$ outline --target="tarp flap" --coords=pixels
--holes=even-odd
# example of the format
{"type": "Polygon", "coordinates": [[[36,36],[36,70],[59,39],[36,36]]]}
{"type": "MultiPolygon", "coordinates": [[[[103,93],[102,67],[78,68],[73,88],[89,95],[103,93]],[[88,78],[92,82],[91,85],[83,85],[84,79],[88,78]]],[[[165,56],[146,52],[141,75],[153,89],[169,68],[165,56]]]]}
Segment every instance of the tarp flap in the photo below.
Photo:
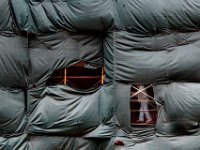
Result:
{"type": "Polygon", "coordinates": [[[83,92],[74,90],[69,87],[65,86],[57,86],[53,87],[46,87],[41,94],[41,89],[28,91],[31,98],[33,94],[35,98],[30,99],[30,105],[36,108],[31,112],[29,119],[29,124],[27,130],[28,132],[33,133],[53,134],[55,135],[80,136],[89,132],[96,128],[100,125],[102,121],[100,107],[100,101],[101,89],[88,92],[83,92]],[[36,107],[34,106],[37,102],[38,104],[36,107]],[[37,98],[35,93],[38,93],[37,98]]]}
{"type": "Polygon", "coordinates": [[[1,13],[0,18],[0,33],[3,32],[11,31],[15,31],[16,29],[15,23],[14,23],[13,19],[13,15],[11,9],[12,11],[10,4],[9,6],[10,2],[7,0],[1,0],[0,3],[0,15],[1,13]]]}
{"type": "Polygon", "coordinates": [[[14,134],[18,132],[22,132],[23,129],[25,124],[25,96],[24,92],[20,90],[8,89],[0,89],[0,104],[1,102],[0,109],[0,134],[4,135],[5,134],[14,134]]]}
{"type": "Polygon", "coordinates": [[[196,32],[189,34],[180,33],[180,36],[178,33],[171,35],[170,33],[169,37],[165,36],[166,40],[158,40],[163,37],[154,37],[153,41],[151,36],[148,41],[144,37],[141,41],[140,38],[142,38],[135,34],[128,32],[123,31],[115,33],[115,60],[116,64],[115,69],[115,79],[118,80],[131,82],[138,83],[149,83],[162,82],[171,80],[178,81],[200,81],[200,72],[197,70],[200,70],[199,66],[200,60],[199,62],[200,53],[199,40],[196,32]],[[180,45],[173,46],[176,42],[178,37],[185,39],[185,43],[182,42],[180,45]],[[156,49],[156,44],[159,45],[156,49]],[[157,42],[154,41],[158,38],[157,42]],[[175,40],[171,40],[172,37],[175,40]],[[140,45],[143,48],[139,48],[140,45]]]}
{"type": "Polygon", "coordinates": [[[135,31],[133,32],[148,33],[152,33],[152,34],[160,32],[164,30],[190,30],[199,29],[200,27],[200,13],[198,10],[200,6],[199,1],[197,0],[184,1],[180,0],[168,0],[167,2],[164,0],[155,0],[154,2],[147,0],[122,1],[118,0],[115,5],[117,10],[118,15],[116,15],[120,18],[115,18],[116,26],[119,28],[124,29],[122,28],[131,29],[135,31]]]}
{"type": "Polygon", "coordinates": [[[7,35],[8,34],[3,34],[5,35],[0,35],[0,69],[1,67],[0,76],[0,86],[3,87],[22,88],[28,87],[27,86],[27,70],[29,61],[28,59],[27,40],[27,39],[21,36],[19,36],[11,34],[7,35]]]}
{"type": "Polygon", "coordinates": [[[34,36],[30,39],[30,54],[31,68],[30,79],[31,77],[31,82],[37,85],[44,85],[44,84],[48,78],[55,70],[64,68],[69,66],[81,60],[86,61],[86,62],[100,66],[102,65],[102,40],[101,36],[89,34],[79,34],[64,32],[58,32],[58,33],[46,35],[42,35],[34,36]]]}
{"type": "Polygon", "coordinates": [[[17,1],[13,0],[11,2],[15,17],[19,28],[28,32],[38,32],[42,33],[47,32],[56,32],[60,30],[68,30],[72,31],[83,30],[93,30],[100,31],[105,30],[109,28],[113,25],[113,19],[114,14],[112,2],[111,0],[72,0],[74,1],[58,0],[54,1],[50,0],[32,0],[28,1],[22,0],[17,1]]]}
{"type": "Polygon", "coordinates": [[[200,113],[199,100],[200,92],[199,87],[200,89],[200,84],[196,83],[171,83],[169,84],[161,84],[155,85],[154,90],[155,94],[155,98],[157,102],[163,105],[164,106],[160,108],[165,112],[163,112],[165,116],[164,118],[163,115],[158,115],[158,117],[162,117],[164,119],[158,119],[157,126],[157,132],[161,134],[170,135],[189,134],[193,134],[199,131],[199,123],[200,113]]]}

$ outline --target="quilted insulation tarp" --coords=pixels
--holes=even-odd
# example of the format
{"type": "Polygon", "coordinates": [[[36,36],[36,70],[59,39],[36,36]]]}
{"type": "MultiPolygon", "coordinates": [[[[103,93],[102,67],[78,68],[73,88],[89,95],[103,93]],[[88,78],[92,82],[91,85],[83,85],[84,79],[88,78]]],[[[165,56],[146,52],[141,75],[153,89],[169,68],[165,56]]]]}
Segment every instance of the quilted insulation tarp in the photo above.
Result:
{"type": "Polygon", "coordinates": [[[5,150],[106,150],[114,149],[119,150],[129,149],[134,150],[200,150],[199,140],[200,134],[199,122],[200,98],[200,69],[199,65],[200,49],[200,0],[194,0],[78,0],[0,0],[0,109],[0,149],[5,150]],[[66,85],[56,85],[50,86],[46,83],[54,71],[68,67],[82,61],[94,66],[103,67],[105,72],[104,85],[91,90],[79,90],[66,85]],[[130,111],[130,86],[137,83],[152,84],[158,112],[156,126],[152,128],[136,128],[131,126],[130,111]],[[117,144],[116,140],[123,143],[117,144]]]}

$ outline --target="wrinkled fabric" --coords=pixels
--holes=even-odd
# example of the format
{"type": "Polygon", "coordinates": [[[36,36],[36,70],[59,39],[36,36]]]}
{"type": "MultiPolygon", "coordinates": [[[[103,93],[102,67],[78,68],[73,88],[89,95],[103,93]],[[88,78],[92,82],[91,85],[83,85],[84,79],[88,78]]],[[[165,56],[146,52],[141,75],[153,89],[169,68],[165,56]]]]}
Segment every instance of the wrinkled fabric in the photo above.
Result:
{"type": "MultiPolygon", "coordinates": [[[[29,119],[28,126],[26,131],[30,133],[43,134],[41,133],[58,135],[75,136],[81,136],[90,132],[94,130],[99,126],[106,126],[101,130],[103,131],[105,127],[105,136],[112,136],[113,123],[109,123],[112,114],[109,115],[109,110],[103,107],[106,104],[103,104],[103,99],[101,102],[101,96],[106,97],[100,93],[102,93],[103,89],[84,92],[74,90],[69,87],[63,86],[54,86],[56,87],[38,88],[40,89],[31,90],[28,92],[30,104],[29,110],[29,119]],[[98,104],[102,103],[102,105],[98,104]]],[[[112,107],[112,103],[106,107],[112,107]]],[[[97,130],[96,133],[98,137],[98,132],[102,132],[97,130]]],[[[110,89],[107,87],[108,91],[110,89]]]]}
{"type": "Polygon", "coordinates": [[[102,66],[102,38],[96,34],[80,34],[64,32],[60,32],[52,34],[46,35],[42,35],[34,36],[30,38],[29,48],[30,52],[30,62],[31,66],[30,75],[30,83],[39,86],[44,86],[47,80],[54,71],[68,67],[80,61],[84,61],[97,66],[102,66]]]}
{"type": "Polygon", "coordinates": [[[34,150],[44,148],[50,150],[60,149],[65,150],[74,149],[91,150],[98,150],[105,149],[106,145],[109,141],[105,139],[97,139],[93,140],[79,137],[71,137],[53,136],[31,136],[31,142],[30,140],[28,149],[32,149],[34,150]],[[48,142],[46,141],[51,141],[53,142],[48,142]]]}
{"type": "Polygon", "coordinates": [[[0,5],[0,131],[0,149],[4,150],[70,150],[98,150],[126,149],[137,150],[200,150],[199,137],[199,111],[200,53],[200,36],[199,32],[200,24],[199,0],[132,0],[126,1],[116,0],[1,0],[0,5]],[[89,66],[104,67],[104,85],[92,90],[78,90],[65,85],[48,86],[47,81],[55,71],[73,66],[80,62],[85,62],[89,66]],[[139,84],[153,84],[158,113],[156,126],[140,127],[131,126],[130,100],[130,92],[131,84],[139,84]]]}
{"type": "Polygon", "coordinates": [[[112,2],[111,0],[86,0],[88,1],[82,0],[68,1],[64,0],[60,0],[54,1],[48,0],[42,1],[34,0],[28,1],[22,0],[14,1],[16,0],[11,0],[11,4],[14,14],[18,28],[21,30],[34,33],[43,32],[41,33],[56,32],[61,30],[76,31],[88,31],[86,30],[100,31],[107,30],[113,26],[114,14],[112,2]]]}
{"type": "Polygon", "coordinates": [[[27,134],[23,134],[23,135],[14,136],[4,137],[0,137],[0,149],[5,150],[15,150],[13,149],[23,150],[28,149],[28,142],[29,138],[27,134]]]}
{"type": "Polygon", "coordinates": [[[150,137],[146,137],[144,141],[144,139],[133,139],[126,137],[116,137],[112,138],[110,142],[107,147],[107,149],[124,150],[124,149],[129,150],[141,150],[139,149],[146,150],[156,150],[160,149],[165,150],[198,150],[200,147],[199,140],[199,136],[187,136],[169,137],[160,137],[152,136],[150,137]],[[117,141],[123,141],[124,145],[124,146],[117,145],[113,144],[117,141]]]}
{"type": "Polygon", "coordinates": [[[153,37],[145,37],[140,35],[124,31],[116,32],[115,35],[114,41],[115,51],[113,56],[115,60],[115,80],[122,81],[137,83],[153,83],[175,81],[188,81],[199,82],[199,78],[200,74],[198,70],[199,70],[199,59],[200,51],[199,42],[199,38],[198,32],[186,33],[177,33],[166,35],[161,35],[153,37]],[[181,43],[176,44],[179,40],[181,43]]]}
{"type": "Polygon", "coordinates": [[[0,91],[0,104],[1,102],[0,109],[0,135],[9,135],[21,133],[24,130],[26,121],[26,113],[25,96],[25,92],[21,90],[9,89],[5,89],[1,88],[0,91]]]}
{"type": "Polygon", "coordinates": [[[27,46],[28,48],[27,39],[24,37],[11,34],[3,34],[5,35],[0,35],[0,69],[1,67],[0,76],[0,86],[2,87],[21,88],[26,88],[28,84],[28,74],[27,72],[29,64],[28,53],[27,46]]]}
{"type": "Polygon", "coordinates": [[[0,33],[9,32],[7,33],[13,32],[17,32],[17,28],[14,18],[11,6],[9,1],[7,0],[1,0],[0,5],[0,15],[1,13],[0,18],[0,33]]]}
{"type": "Polygon", "coordinates": [[[199,1],[197,0],[193,0],[189,1],[185,0],[184,1],[180,0],[167,0],[169,1],[161,0],[155,0],[154,2],[147,0],[136,0],[134,1],[116,1],[116,4],[115,4],[117,12],[116,23],[118,28],[127,30],[131,30],[135,32],[136,33],[148,34],[152,34],[154,35],[163,31],[169,30],[183,30],[181,31],[188,30],[195,30],[199,29],[200,26],[199,21],[199,12],[197,11],[200,6],[199,1]]]}
{"type": "Polygon", "coordinates": [[[199,102],[199,96],[200,92],[199,89],[200,85],[197,83],[172,83],[168,84],[162,84],[156,85],[154,86],[155,98],[158,103],[162,105],[160,108],[160,113],[164,115],[158,115],[160,118],[157,123],[157,132],[164,135],[182,135],[199,134],[199,102]]]}

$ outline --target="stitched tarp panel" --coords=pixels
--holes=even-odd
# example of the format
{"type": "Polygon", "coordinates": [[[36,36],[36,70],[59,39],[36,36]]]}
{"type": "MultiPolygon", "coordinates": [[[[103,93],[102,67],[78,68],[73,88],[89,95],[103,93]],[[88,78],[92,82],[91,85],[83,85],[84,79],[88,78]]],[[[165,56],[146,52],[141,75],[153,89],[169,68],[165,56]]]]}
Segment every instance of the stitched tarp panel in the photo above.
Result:
{"type": "Polygon", "coordinates": [[[111,140],[107,147],[107,149],[115,149],[120,150],[124,148],[127,150],[141,150],[139,149],[146,150],[156,150],[160,149],[165,150],[174,150],[172,149],[181,150],[197,150],[200,148],[199,139],[200,137],[198,136],[187,136],[169,137],[162,137],[150,136],[152,137],[147,137],[144,139],[131,138],[123,137],[115,137],[112,139],[111,140]],[[123,141],[124,145],[125,146],[119,146],[114,144],[115,141],[123,141]]]}
{"type": "Polygon", "coordinates": [[[76,0],[72,1],[60,0],[54,1],[50,0],[40,1],[33,0],[29,1],[22,0],[14,1],[16,0],[11,0],[11,6],[12,6],[17,25],[20,30],[35,33],[41,32],[40,33],[56,32],[61,30],[78,31],[85,31],[89,30],[102,31],[111,28],[113,25],[114,19],[113,2],[110,0],[98,0],[100,1],[92,0],[76,0]]]}
{"type": "Polygon", "coordinates": [[[154,34],[167,29],[172,30],[190,30],[199,29],[200,25],[200,21],[198,9],[199,9],[199,4],[198,0],[185,1],[177,0],[176,1],[172,0],[164,1],[166,0],[157,0],[152,3],[150,0],[123,1],[101,0],[98,1],[94,0],[84,0],[64,1],[66,0],[52,1],[48,0],[42,1],[37,1],[33,0],[29,1],[22,0],[14,1],[16,0],[11,0],[10,5],[6,2],[4,8],[7,8],[7,14],[12,13],[19,31],[25,31],[29,32],[38,33],[56,32],[61,30],[80,31],[99,31],[110,30],[114,28],[120,29],[133,30],[134,32],[145,33],[150,33],[154,34]]]}
{"type": "MultiPolygon", "coordinates": [[[[102,92],[104,93],[103,87],[99,89],[92,91],[83,92],[74,90],[69,87],[65,86],[57,86],[51,87],[41,88],[29,91],[29,100],[30,104],[29,111],[30,115],[29,116],[29,121],[27,130],[29,133],[52,134],[56,135],[77,136],[81,136],[90,132],[95,129],[99,126],[109,126],[105,127],[96,130],[96,136],[97,138],[101,133],[102,137],[105,133],[105,137],[112,135],[113,124],[110,120],[112,116],[112,112],[109,108],[113,107],[111,102],[110,106],[105,104],[106,97],[105,94],[101,94],[102,92]],[[105,97],[104,102],[101,98],[105,97]],[[105,130],[106,131],[100,131],[105,130]]],[[[105,88],[109,91],[109,87],[105,88]]],[[[95,136],[94,132],[92,136],[95,136]]]]}
{"type": "Polygon", "coordinates": [[[199,81],[199,63],[200,49],[199,45],[198,32],[188,33],[177,33],[173,32],[168,35],[164,35],[149,37],[144,36],[144,38],[137,34],[130,32],[123,31],[115,33],[115,51],[114,55],[115,63],[115,80],[121,81],[125,81],[137,83],[154,83],[159,82],[178,81],[199,81]],[[180,39],[184,39],[183,41],[180,39]]]}
{"type": "Polygon", "coordinates": [[[199,29],[200,27],[200,16],[199,18],[200,13],[197,10],[199,9],[200,5],[198,0],[193,0],[189,1],[185,0],[184,1],[180,0],[167,0],[169,1],[161,0],[155,0],[154,2],[147,0],[137,0],[133,1],[117,1],[115,5],[116,7],[117,13],[119,18],[115,17],[116,23],[118,28],[123,29],[127,29],[132,30],[137,33],[144,33],[142,34],[148,33],[155,34],[163,31],[164,30],[192,30],[199,29]]]}
{"type": "Polygon", "coordinates": [[[197,83],[171,83],[169,84],[163,84],[155,85],[154,90],[155,94],[155,98],[162,106],[160,112],[164,115],[157,115],[162,118],[160,118],[157,124],[157,132],[161,134],[176,135],[187,134],[185,135],[192,134],[199,134],[199,116],[200,112],[199,105],[199,96],[200,92],[199,91],[200,85],[197,83]]]}
{"type": "Polygon", "coordinates": [[[12,8],[9,1],[7,0],[1,0],[0,3],[0,15],[1,13],[0,18],[0,33],[5,32],[12,32],[17,31],[15,21],[14,23],[14,18],[13,14],[11,10],[12,10],[12,8]]]}
{"type": "Polygon", "coordinates": [[[25,95],[24,91],[20,90],[8,89],[2,89],[4,88],[0,89],[0,104],[1,102],[0,109],[0,134],[8,134],[6,135],[12,134],[16,134],[22,132],[25,126],[26,120],[25,121],[26,116],[25,112],[26,108],[25,103],[25,95]]]}
{"type": "Polygon", "coordinates": [[[3,35],[0,35],[0,69],[1,67],[0,76],[0,86],[3,87],[22,88],[26,88],[27,86],[27,80],[28,76],[27,71],[29,63],[28,54],[27,44],[27,40],[25,37],[19,36],[12,34],[7,34],[3,35]]]}
{"type": "Polygon", "coordinates": [[[11,0],[1,0],[0,5],[0,98],[1,103],[0,108],[0,149],[10,150],[17,149],[21,150],[28,149],[82,149],[86,150],[107,149],[127,149],[136,150],[140,149],[153,150],[160,149],[200,150],[199,139],[199,107],[200,57],[200,36],[199,32],[200,24],[200,5],[199,0],[149,0],[122,1],[118,0],[11,0]],[[81,61],[99,68],[104,65],[105,77],[105,85],[91,91],[78,91],[65,85],[59,85],[46,87],[46,82],[54,71],[71,66],[81,61]],[[130,92],[131,84],[144,83],[154,84],[154,94],[157,102],[158,116],[156,128],[137,128],[130,125],[130,92]],[[122,140],[122,146],[116,145],[116,140],[122,140]]]}

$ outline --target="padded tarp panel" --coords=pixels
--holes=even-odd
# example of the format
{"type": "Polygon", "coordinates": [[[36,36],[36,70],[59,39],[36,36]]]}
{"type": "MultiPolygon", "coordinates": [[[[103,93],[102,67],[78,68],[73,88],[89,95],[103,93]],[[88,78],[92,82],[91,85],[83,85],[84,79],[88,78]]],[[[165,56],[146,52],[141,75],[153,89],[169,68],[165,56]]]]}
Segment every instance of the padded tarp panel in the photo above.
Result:
{"type": "Polygon", "coordinates": [[[118,82],[114,82],[113,92],[114,94],[115,110],[114,115],[115,115],[117,119],[117,123],[116,121],[118,127],[128,133],[130,133],[132,130],[130,120],[130,90],[131,85],[118,82]]]}
{"type": "Polygon", "coordinates": [[[1,102],[0,109],[0,133],[1,135],[8,134],[17,134],[17,132],[22,132],[25,126],[24,126],[26,122],[25,119],[25,109],[26,111],[25,104],[25,95],[24,91],[20,90],[10,89],[5,89],[1,88],[0,91],[0,104],[1,102]]]}
{"type": "Polygon", "coordinates": [[[0,137],[0,149],[3,150],[78,150],[100,150],[105,149],[106,146],[109,141],[108,139],[87,139],[79,137],[72,137],[52,136],[36,136],[24,134],[24,135],[13,137],[0,137]]]}
{"type": "Polygon", "coordinates": [[[51,150],[58,149],[81,149],[85,150],[108,149],[127,149],[136,150],[140,149],[151,150],[180,150],[200,150],[199,135],[199,84],[185,82],[200,82],[199,72],[200,40],[199,28],[200,24],[199,0],[154,0],[154,2],[147,0],[122,1],[118,0],[14,0],[7,1],[2,0],[0,4],[0,50],[0,86],[14,89],[0,89],[0,98],[2,102],[0,108],[0,135],[10,137],[0,137],[0,149],[47,149],[51,150]],[[89,64],[100,66],[104,63],[105,71],[105,83],[114,85],[103,86],[92,91],[77,91],[67,86],[60,86],[44,87],[47,80],[55,70],[70,66],[80,61],[84,61],[89,64]],[[159,83],[154,86],[155,94],[159,109],[156,131],[152,128],[134,128],[130,126],[130,83],[142,83],[159,83]],[[125,146],[114,146],[114,141],[107,145],[104,139],[119,135],[125,146]],[[99,32],[109,31],[103,40],[99,32]],[[22,32],[20,36],[7,33],[22,32]],[[159,82],[170,82],[174,81],[178,83],[163,84],[159,82]],[[74,31],[78,33],[69,33],[64,31],[74,31]],[[18,136],[25,132],[31,134],[18,136]],[[24,90],[17,90],[13,88],[20,88],[24,90]],[[123,29],[118,32],[114,29],[123,29]],[[27,30],[27,38],[25,35],[27,30]]]}
{"type": "Polygon", "coordinates": [[[28,78],[27,75],[27,69],[29,64],[27,44],[27,39],[24,37],[12,34],[2,34],[4,35],[0,35],[0,69],[1,67],[0,76],[0,86],[3,87],[22,88],[26,88],[27,86],[27,82],[28,78]]]}
{"type": "Polygon", "coordinates": [[[115,120],[113,116],[114,114],[115,106],[115,102],[113,98],[113,86],[108,84],[101,87],[101,93],[99,105],[100,109],[99,114],[100,112],[101,119],[101,123],[97,128],[90,132],[84,135],[83,137],[87,137],[104,138],[108,138],[112,137],[115,131],[115,120]]]}
{"type": "Polygon", "coordinates": [[[79,136],[86,134],[95,129],[102,124],[110,126],[111,127],[103,128],[101,129],[106,131],[96,130],[97,137],[100,133],[103,137],[103,132],[105,135],[105,137],[112,134],[112,123],[109,123],[111,116],[106,116],[101,113],[109,114],[108,110],[102,112],[100,111],[107,108],[101,108],[101,92],[104,88],[96,89],[92,91],[77,91],[66,86],[53,86],[51,87],[41,88],[28,91],[30,105],[29,110],[29,121],[27,129],[28,133],[35,133],[56,135],[79,136]]]}
{"type": "Polygon", "coordinates": [[[156,128],[157,128],[157,133],[161,135],[182,135],[199,134],[200,128],[199,129],[200,108],[200,104],[199,106],[200,100],[199,101],[200,93],[200,84],[196,83],[171,83],[169,84],[159,84],[154,86],[155,98],[157,102],[161,105],[160,110],[158,116],[158,120],[156,128]]]}
{"type": "Polygon", "coordinates": [[[102,123],[103,123],[107,124],[106,123],[110,122],[110,120],[112,120],[113,115],[115,107],[115,102],[113,98],[113,85],[105,84],[106,85],[102,85],[101,87],[100,106],[100,114],[102,119],[102,123]]]}
{"type": "Polygon", "coordinates": [[[30,39],[30,50],[31,72],[30,74],[31,82],[35,84],[36,85],[44,85],[48,78],[53,72],[53,71],[67,67],[81,60],[95,65],[101,66],[102,64],[102,39],[100,35],[96,34],[97,35],[91,34],[82,34],[63,32],[59,32],[57,33],[34,36],[30,39]]]}
{"type": "Polygon", "coordinates": [[[162,137],[150,136],[152,137],[147,137],[144,139],[137,139],[125,137],[116,137],[112,138],[110,142],[107,147],[108,150],[112,149],[117,150],[199,150],[200,148],[200,144],[199,142],[200,136],[187,136],[169,137],[162,137]],[[122,141],[124,144],[124,146],[116,145],[113,143],[118,140],[118,141],[122,141]]]}
{"type": "Polygon", "coordinates": [[[199,36],[196,32],[192,32],[195,34],[180,33],[176,33],[162,36],[155,36],[147,38],[139,39],[143,38],[139,35],[130,32],[122,31],[115,33],[115,57],[115,78],[116,80],[132,82],[137,83],[150,83],[172,81],[200,81],[200,69],[198,64],[200,63],[199,56],[200,58],[199,36]],[[173,46],[177,41],[181,41],[179,37],[186,40],[179,45],[173,46]],[[156,45],[159,45],[156,49],[156,45]],[[143,48],[139,48],[140,45],[143,48]]]}
{"type": "MultiPolygon", "coordinates": [[[[27,2],[25,1],[27,0],[9,0],[10,7],[11,9],[12,17],[14,18],[15,22],[15,26],[17,26],[18,30],[18,31],[23,32],[21,31],[32,32],[36,31],[37,27],[37,25],[34,21],[32,16],[31,11],[27,2]]],[[[38,16],[40,16],[39,14],[38,16]]]]}
{"type": "Polygon", "coordinates": [[[121,55],[120,53],[117,54],[119,57],[116,56],[116,62],[115,79],[119,81],[121,80],[124,81],[136,83],[146,83],[161,82],[166,81],[168,80],[167,75],[167,69],[168,65],[167,63],[166,52],[155,52],[137,51],[133,51],[129,52],[123,51],[121,55]]]}
{"type": "Polygon", "coordinates": [[[146,146],[149,146],[145,148],[148,150],[149,149],[157,150],[155,149],[170,150],[199,150],[200,148],[200,144],[199,142],[200,136],[180,136],[176,137],[157,137],[148,145],[146,146]]]}
{"type": "Polygon", "coordinates": [[[16,29],[16,24],[15,24],[13,15],[11,10],[12,10],[11,6],[10,5],[10,1],[6,0],[1,0],[0,3],[0,15],[1,13],[0,18],[0,33],[3,32],[8,32],[15,31],[16,29]]]}
{"type": "Polygon", "coordinates": [[[79,137],[70,137],[52,136],[31,136],[28,150],[66,150],[100,150],[105,149],[108,140],[102,139],[87,139],[79,137]]]}
{"type": "Polygon", "coordinates": [[[29,139],[27,134],[22,134],[24,135],[9,137],[0,137],[0,149],[3,150],[28,150],[28,142],[27,142],[29,139]]]}
{"type": "MultiPolygon", "coordinates": [[[[199,1],[197,0],[184,1],[180,0],[168,0],[167,2],[164,0],[157,0],[153,3],[148,0],[124,1],[100,0],[99,1],[93,0],[76,0],[72,1],[60,0],[55,1],[45,0],[33,0],[29,1],[21,0],[16,1],[14,0],[10,0],[10,7],[6,1],[5,8],[11,8],[13,16],[11,17],[15,18],[16,25],[20,31],[24,31],[36,33],[52,32],[56,32],[61,30],[80,31],[93,30],[97,31],[101,31],[110,30],[114,28],[121,29],[130,29],[135,31],[133,32],[147,33],[151,33],[153,34],[167,29],[172,30],[183,30],[188,29],[192,30],[200,28],[200,19],[198,10],[200,6],[199,1]]],[[[12,16],[8,12],[9,18],[12,16]]]]}
{"type": "Polygon", "coordinates": [[[126,1],[122,1],[118,0],[115,5],[117,12],[117,16],[119,17],[115,17],[115,21],[117,28],[124,29],[130,29],[134,31],[134,32],[145,33],[149,33],[154,34],[160,32],[164,30],[185,30],[191,29],[189,30],[199,29],[200,27],[200,13],[198,10],[200,6],[199,0],[189,0],[191,1],[185,0],[156,0],[153,2],[149,0],[142,0],[126,1]]]}
{"type": "Polygon", "coordinates": [[[75,138],[71,137],[73,138],[68,137],[56,136],[36,136],[32,135],[30,138],[29,144],[29,148],[27,149],[32,150],[44,150],[42,149],[49,150],[73,150],[73,149],[75,145],[75,138]]]}
{"type": "Polygon", "coordinates": [[[113,24],[113,19],[114,13],[113,8],[112,1],[108,0],[75,0],[71,1],[61,0],[32,0],[28,1],[22,0],[11,0],[11,3],[18,27],[20,30],[24,30],[30,32],[38,33],[38,32],[42,33],[47,32],[56,32],[60,30],[68,30],[72,31],[89,30],[101,31],[110,28],[113,24]]]}
{"type": "Polygon", "coordinates": [[[110,138],[112,137],[115,131],[115,121],[112,117],[112,119],[103,124],[102,122],[97,128],[82,136],[82,137],[87,138],[102,138],[100,139],[110,138]]]}

